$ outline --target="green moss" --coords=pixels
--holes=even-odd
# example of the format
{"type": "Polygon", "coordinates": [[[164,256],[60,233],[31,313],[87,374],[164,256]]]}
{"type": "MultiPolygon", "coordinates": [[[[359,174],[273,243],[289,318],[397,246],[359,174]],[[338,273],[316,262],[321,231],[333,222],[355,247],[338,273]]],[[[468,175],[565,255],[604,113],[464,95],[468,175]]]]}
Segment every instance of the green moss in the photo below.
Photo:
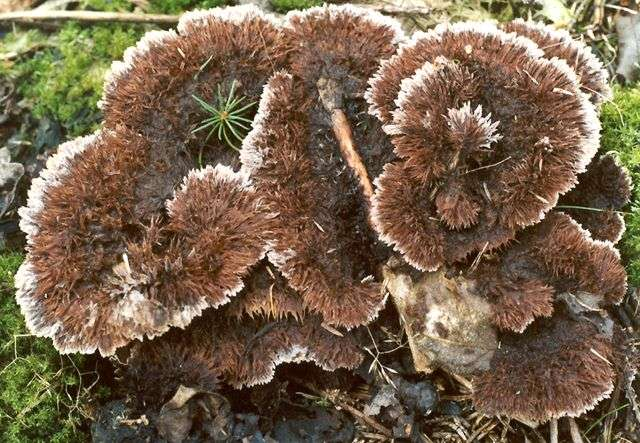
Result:
{"type": "Polygon", "coordinates": [[[296,9],[305,9],[310,7],[322,5],[326,1],[320,0],[269,0],[274,10],[281,13],[296,9]]]}
{"type": "MultiPolygon", "coordinates": [[[[85,134],[98,126],[101,117],[96,103],[101,97],[105,73],[114,59],[120,59],[125,48],[136,43],[142,32],[139,28],[125,27],[113,25],[96,25],[89,28],[83,28],[74,23],[69,23],[48,41],[52,44],[29,58],[22,57],[12,65],[0,66],[0,75],[4,74],[10,76],[18,85],[18,91],[31,105],[33,114],[38,118],[48,116],[58,120],[67,131],[69,136],[85,134]]],[[[9,41],[16,38],[9,36],[9,41]]],[[[0,47],[0,52],[7,50],[0,47]]]]}
{"type": "Polygon", "coordinates": [[[82,8],[85,9],[100,11],[117,12],[125,12],[133,10],[133,3],[128,0],[83,0],[81,3],[82,8]]]}
{"type": "Polygon", "coordinates": [[[169,14],[177,14],[194,9],[207,9],[232,4],[232,0],[150,0],[149,12],[169,14]]]}
{"type": "Polygon", "coordinates": [[[614,152],[621,162],[629,171],[634,184],[633,198],[630,206],[627,210],[631,212],[625,218],[627,229],[621,243],[621,251],[627,267],[630,283],[635,286],[640,286],[640,85],[629,87],[614,86],[614,100],[604,105],[602,111],[602,140],[601,149],[605,152],[614,152]]]}
{"type": "MultiPolygon", "coordinates": [[[[164,14],[177,14],[194,9],[207,9],[220,6],[234,4],[233,0],[150,0],[148,6],[144,6],[144,12],[164,14]]],[[[83,0],[83,7],[88,9],[102,11],[132,11],[135,5],[129,0],[83,0]]]]}
{"type": "Polygon", "coordinates": [[[88,375],[79,376],[85,358],[60,356],[51,344],[50,340],[35,338],[27,334],[22,315],[14,299],[13,276],[24,257],[20,254],[10,253],[0,256],[0,441],[10,443],[43,442],[65,442],[86,441],[88,437],[82,427],[84,420],[83,406],[88,392],[82,383],[89,379],[88,375]]]}

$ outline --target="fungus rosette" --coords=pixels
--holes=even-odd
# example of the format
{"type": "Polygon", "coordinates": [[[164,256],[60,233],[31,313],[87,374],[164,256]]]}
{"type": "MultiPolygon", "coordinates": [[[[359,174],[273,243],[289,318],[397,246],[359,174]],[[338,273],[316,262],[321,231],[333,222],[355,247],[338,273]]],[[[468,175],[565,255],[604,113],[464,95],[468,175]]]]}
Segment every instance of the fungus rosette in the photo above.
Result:
{"type": "Polygon", "coordinates": [[[273,76],[265,88],[253,129],[244,141],[241,156],[243,168],[248,171],[259,193],[277,216],[274,220],[276,227],[269,257],[303,299],[304,307],[319,314],[330,324],[350,328],[370,321],[383,305],[384,295],[380,284],[374,281],[379,264],[386,258],[388,252],[377,244],[377,237],[369,224],[367,188],[363,188],[363,177],[377,175],[394,154],[377,121],[366,114],[366,104],[363,97],[367,82],[381,60],[390,57],[396,49],[396,43],[402,36],[397,24],[376,13],[348,5],[312,8],[304,12],[288,14],[283,30],[291,47],[288,53],[291,73],[281,72],[273,76]],[[361,160],[360,169],[354,170],[342,150],[347,139],[361,160]]]}
{"type": "MultiPolygon", "coordinates": [[[[244,104],[258,101],[264,85],[272,73],[281,68],[284,61],[283,37],[274,17],[264,13],[254,5],[240,6],[188,12],[181,17],[176,31],[150,31],[136,45],[125,52],[123,61],[114,62],[108,79],[105,84],[102,106],[105,126],[110,129],[125,125],[138,133],[146,135],[163,148],[158,150],[158,157],[151,160],[164,166],[162,177],[149,177],[150,187],[156,188],[157,182],[173,172],[182,178],[184,169],[196,167],[195,159],[201,149],[206,163],[221,163],[236,167],[238,163],[237,153],[216,137],[207,137],[207,131],[193,132],[207,115],[194,96],[210,103],[214,102],[219,91],[225,99],[233,87],[235,96],[244,98],[244,104]]],[[[155,192],[166,191],[157,198],[162,201],[170,191],[170,185],[155,192]]],[[[250,119],[256,111],[255,106],[247,111],[246,117],[250,119]]]]}
{"type": "Polygon", "coordinates": [[[383,64],[372,80],[367,96],[371,105],[370,112],[379,117],[392,139],[399,161],[388,165],[378,178],[373,207],[374,222],[383,239],[403,253],[406,260],[421,270],[435,270],[443,264],[459,261],[478,251],[490,251],[513,239],[518,230],[538,222],[577,181],[577,175],[583,172],[597,150],[599,139],[599,122],[593,105],[582,92],[575,73],[563,59],[545,57],[545,53],[530,39],[500,30],[489,24],[461,23],[441,26],[427,33],[418,33],[389,60],[383,64]]]}
{"type": "Polygon", "coordinates": [[[491,319],[499,331],[498,340],[500,344],[495,350],[487,370],[475,375],[473,380],[475,405],[481,412],[492,415],[507,415],[534,421],[545,421],[551,418],[580,415],[610,394],[619,366],[624,345],[614,336],[617,328],[607,316],[606,307],[621,302],[627,288],[626,274],[618,252],[610,241],[593,239],[590,233],[568,215],[554,210],[542,222],[519,233],[515,241],[499,253],[485,255],[477,267],[464,273],[471,284],[472,292],[489,302],[491,319]]]}
{"type": "Polygon", "coordinates": [[[53,338],[55,347],[62,352],[99,352],[107,356],[134,339],[161,334],[173,326],[184,327],[207,307],[219,306],[243,288],[242,277],[265,255],[271,218],[245,176],[230,169],[239,166],[238,154],[221,142],[209,141],[193,129],[204,116],[194,96],[210,102],[215,91],[226,96],[233,89],[248,100],[257,99],[264,83],[280,61],[281,35],[273,20],[251,5],[184,14],[176,31],[151,31],[134,47],[127,50],[123,62],[116,62],[106,83],[103,107],[105,116],[104,129],[94,136],[78,139],[61,146],[31,190],[27,207],[21,210],[21,226],[28,236],[28,258],[17,276],[18,299],[32,333],[53,338]],[[208,167],[192,173],[200,148],[204,163],[230,166],[208,167]]]}
{"type": "Polygon", "coordinates": [[[21,209],[21,227],[27,234],[27,258],[16,276],[17,298],[29,328],[35,335],[51,337],[58,351],[91,353],[97,349],[104,355],[109,355],[135,338],[160,334],[173,325],[184,327],[205,308],[225,303],[243,287],[242,278],[265,254],[270,215],[265,210],[245,177],[224,166],[210,167],[188,175],[172,200],[168,201],[166,213],[160,212],[145,226],[137,215],[135,191],[144,172],[148,153],[141,146],[150,146],[142,137],[125,131],[118,134],[106,130],[93,136],[76,140],[61,146],[30,190],[28,206],[21,209]]]}

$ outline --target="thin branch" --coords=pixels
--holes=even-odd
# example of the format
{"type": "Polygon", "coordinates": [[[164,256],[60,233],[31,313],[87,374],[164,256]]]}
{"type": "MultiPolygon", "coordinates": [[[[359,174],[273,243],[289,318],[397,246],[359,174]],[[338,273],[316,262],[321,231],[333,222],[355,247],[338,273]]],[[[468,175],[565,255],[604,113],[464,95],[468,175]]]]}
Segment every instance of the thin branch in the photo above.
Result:
{"type": "Polygon", "coordinates": [[[113,12],[85,11],[81,10],[77,11],[41,10],[31,10],[27,11],[19,11],[4,13],[0,13],[0,24],[12,22],[23,23],[38,23],[56,21],[73,20],[83,22],[108,22],[141,23],[166,24],[171,25],[177,24],[179,19],[179,15],[152,14],[113,12]]]}
{"type": "Polygon", "coordinates": [[[409,6],[397,6],[384,4],[380,5],[365,4],[355,3],[357,6],[373,10],[381,13],[387,15],[413,15],[424,16],[432,14],[432,9],[428,7],[420,6],[413,7],[409,6]]]}
{"type": "Polygon", "coordinates": [[[576,422],[574,418],[570,417],[568,418],[569,424],[571,437],[573,443],[584,443],[584,442],[581,436],[580,431],[576,422]]]}
{"type": "MultiPolygon", "coordinates": [[[[174,25],[178,23],[179,15],[133,13],[90,11],[79,10],[75,11],[36,9],[25,11],[17,11],[5,13],[0,13],[0,26],[4,22],[10,22],[36,24],[57,21],[73,20],[83,22],[113,22],[136,23],[148,23],[174,25]]],[[[427,7],[401,7],[389,5],[371,5],[363,4],[359,6],[378,11],[383,14],[392,15],[430,15],[431,9],[427,7]]]]}
{"type": "Polygon", "coordinates": [[[320,100],[326,110],[330,113],[331,117],[333,131],[339,143],[341,153],[344,160],[356,176],[360,184],[363,193],[369,204],[374,193],[373,187],[366,168],[353,142],[353,137],[350,124],[343,109],[343,95],[336,81],[324,78],[320,78],[317,83],[320,100]]]}
{"type": "Polygon", "coordinates": [[[334,133],[339,141],[340,149],[343,157],[349,166],[354,172],[360,183],[363,193],[369,200],[373,197],[374,191],[365,166],[353,143],[353,138],[349,122],[343,110],[341,109],[333,109],[331,116],[334,133]]]}
{"type": "Polygon", "coordinates": [[[549,423],[550,431],[550,443],[558,443],[558,420],[556,419],[551,419],[549,423]]]}

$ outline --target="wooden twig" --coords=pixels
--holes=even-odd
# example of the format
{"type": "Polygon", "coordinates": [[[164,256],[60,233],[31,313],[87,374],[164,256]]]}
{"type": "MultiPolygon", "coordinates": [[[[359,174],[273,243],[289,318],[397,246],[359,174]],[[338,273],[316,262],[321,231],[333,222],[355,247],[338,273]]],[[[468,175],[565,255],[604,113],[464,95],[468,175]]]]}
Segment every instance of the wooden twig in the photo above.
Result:
{"type": "Polygon", "coordinates": [[[574,418],[570,417],[568,419],[572,441],[574,443],[584,443],[580,433],[580,431],[576,422],[574,418]]]}
{"type": "Polygon", "coordinates": [[[369,205],[374,192],[373,187],[366,168],[353,142],[353,137],[350,124],[343,110],[343,97],[339,87],[336,81],[331,79],[320,78],[317,83],[320,100],[326,110],[330,113],[333,131],[339,143],[341,153],[344,160],[356,176],[366,199],[369,205]]]}
{"type": "Polygon", "coordinates": [[[52,10],[30,10],[28,11],[19,11],[4,13],[0,13],[0,24],[12,22],[23,23],[38,23],[56,21],[73,20],[83,22],[111,22],[134,23],[142,23],[165,24],[172,25],[178,23],[179,15],[152,14],[113,12],[86,11],[82,10],[76,11],[52,10]]]}
{"type": "Polygon", "coordinates": [[[558,420],[556,419],[551,419],[549,423],[550,431],[550,443],[558,443],[558,420]]]}
{"type": "Polygon", "coordinates": [[[404,6],[384,5],[363,4],[355,3],[360,7],[371,9],[386,15],[418,15],[423,16],[432,14],[432,9],[428,7],[422,7],[418,6],[414,7],[409,6],[403,7],[404,6]]]}
{"type": "MultiPolygon", "coordinates": [[[[83,22],[110,22],[162,24],[173,25],[178,23],[179,15],[152,14],[138,13],[114,12],[90,11],[81,10],[73,11],[42,9],[38,8],[34,10],[0,13],[0,25],[5,22],[35,24],[40,23],[71,20],[83,22]]],[[[431,9],[427,7],[402,7],[390,5],[373,5],[363,4],[359,6],[378,11],[383,14],[392,15],[430,15],[431,9]]],[[[63,5],[66,0],[59,0],[63,5]]]]}

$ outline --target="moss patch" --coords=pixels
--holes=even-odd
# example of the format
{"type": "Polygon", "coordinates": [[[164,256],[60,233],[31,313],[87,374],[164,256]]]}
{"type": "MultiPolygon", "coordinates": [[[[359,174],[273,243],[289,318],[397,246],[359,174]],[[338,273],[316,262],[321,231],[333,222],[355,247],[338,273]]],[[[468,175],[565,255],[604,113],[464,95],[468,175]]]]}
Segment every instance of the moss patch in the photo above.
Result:
{"type": "MultiPolygon", "coordinates": [[[[179,14],[185,11],[196,9],[207,9],[215,7],[233,4],[233,0],[150,0],[148,6],[144,6],[144,12],[150,13],[171,14],[179,14]]],[[[128,0],[84,0],[83,4],[84,8],[101,11],[132,11],[134,7],[133,3],[128,0]]]]}
{"type": "Polygon", "coordinates": [[[205,9],[232,4],[232,0],[151,0],[150,3],[149,12],[169,14],[177,14],[194,9],[205,9]]]}
{"type": "Polygon", "coordinates": [[[633,200],[628,209],[630,213],[625,216],[627,229],[621,243],[621,251],[627,267],[630,285],[640,286],[640,85],[629,87],[623,87],[616,85],[614,89],[614,96],[613,101],[604,105],[602,111],[602,136],[601,151],[615,153],[621,162],[628,170],[634,183],[633,200]]]}
{"type": "Polygon", "coordinates": [[[321,5],[326,2],[320,0],[270,0],[270,3],[274,10],[278,12],[283,13],[296,9],[304,9],[312,7],[321,5]]]}
{"type": "MultiPolygon", "coordinates": [[[[49,37],[47,46],[30,58],[19,56],[16,62],[0,65],[0,75],[8,75],[18,86],[18,91],[28,102],[35,117],[40,118],[47,116],[59,121],[71,137],[87,133],[96,128],[101,118],[97,103],[101,96],[105,73],[113,60],[121,59],[124,49],[136,43],[142,34],[141,28],[112,25],[96,25],[85,29],[74,23],[68,23],[55,35],[49,37]]],[[[24,38],[24,34],[13,33],[0,43],[0,52],[8,52],[9,44],[24,38]]],[[[40,33],[30,32],[29,39],[35,41],[44,40],[40,33]]]]}
{"type": "Polygon", "coordinates": [[[80,374],[86,358],[76,357],[60,356],[51,344],[50,340],[35,338],[27,333],[21,313],[14,299],[13,276],[23,259],[23,255],[16,253],[0,255],[0,441],[13,443],[34,442],[66,442],[85,441],[89,438],[83,426],[87,413],[85,409],[88,395],[87,383],[96,379],[93,374],[80,374]]]}

